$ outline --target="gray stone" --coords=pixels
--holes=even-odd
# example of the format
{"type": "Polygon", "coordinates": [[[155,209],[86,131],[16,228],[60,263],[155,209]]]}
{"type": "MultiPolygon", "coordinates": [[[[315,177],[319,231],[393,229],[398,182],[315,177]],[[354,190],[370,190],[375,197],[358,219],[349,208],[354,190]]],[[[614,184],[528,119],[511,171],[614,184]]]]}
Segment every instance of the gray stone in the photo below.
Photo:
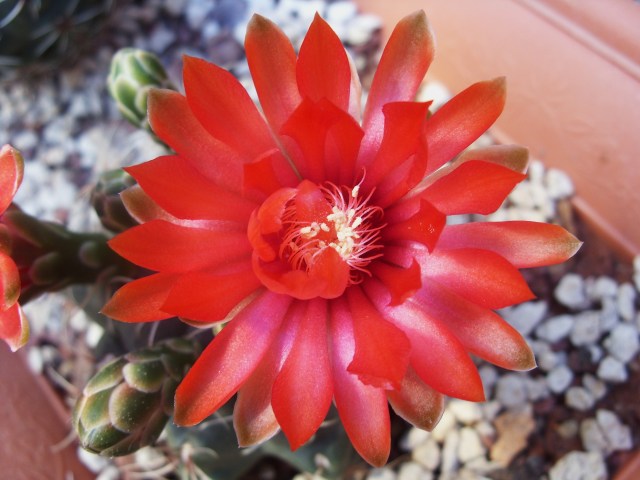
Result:
{"type": "Polygon", "coordinates": [[[587,388],[596,400],[596,401],[602,399],[606,395],[607,391],[607,387],[605,383],[592,375],[586,373],[582,378],[583,387],[587,388]]]}
{"type": "Polygon", "coordinates": [[[430,472],[427,472],[419,463],[412,461],[402,463],[398,471],[397,480],[432,480],[434,475],[430,472]]]}
{"type": "Polygon", "coordinates": [[[597,452],[586,452],[572,451],[559,459],[549,472],[550,480],[606,480],[608,477],[606,466],[603,456],[597,452]]]}
{"type": "Polygon", "coordinates": [[[460,442],[460,434],[458,430],[452,430],[448,432],[443,445],[442,452],[441,464],[440,466],[442,474],[452,473],[452,472],[456,471],[459,464],[458,457],[458,450],[460,442]]]}
{"type": "Polygon", "coordinates": [[[573,184],[569,176],[564,172],[554,168],[547,169],[545,180],[546,186],[550,197],[554,199],[558,199],[570,197],[574,192],[573,184]]]}
{"type": "Polygon", "coordinates": [[[629,378],[624,364],[617,359],[611,356],[606,356],[598,366],[597,375],[602,380],[613,383],[620,383],[624,382],[629,378]]]}
{"type": "Polygon", "coordinates": [[[580,437],[585,450],[599,452],[606,454],[609,448],[607,440],[597,421],[593,418],[587,418],[580,423],[580,437]]]}
{"type": "Polygon", "coordinates": [[[576,315],[573,327],[570,334],[571,343],[576,346],[584,346],[597,343],[601,333],[600,326],[600,316],[598,312],[594,311],[585,311],[576,315]]]}
{"type": "Polygon", "coordinates": [[[617,303],[620,316],[626,321],[631,322],[635,316],[635,307],[636,291],[631,283],[623,283],[618,289],[617,303]]]}
{"type": "Polygon", "coordinates": [[[163,52],[172,44],[176,41],[176,34],[170,29],[165,27],[161,24],[158,24],[152,31],[148,40],[151,47],[152,51],[157,52],[163,52]]]}
{"type": "Polygon", "coordinates": [[[460,423],[467,425],[473,424],[482,419],[482,412],[478,403],[456,399],[452,399],[448,404],[447,408],[460,423]]]}
{"type": "Polygon", "coordinates": [[[565,395],[565,403],[572,408],[576,410],[582,411],[586,411],[592,409],[595,403],[595,400],[593,396],[585,387],[575,386],[568,389],[565,395]]]}
{"type": "Polygon", "coordinates": [[[496,383],[498,378],[498,374],[496,368],[492,365],[485,364],[480,366],[478,370],[480,375],[485,392],[491,392],[496,383]]]}
{"type": "Polygon", "coordinates": [[[540,377],[534,378],[530,377],[526,377],[525,381],[528,398],[530,401],[534,402],[544,398],[548,397],[549,393],[549,388],[546,381],[544,377],[540,377]]]}
{"type": "Polygon", "coordinates": [[[570,315],[559,315],[546,320],[536,328],[535,332],[537,337],[552,343],[559,341],[567,337],[571,331],[575,319],[570,315]]]}
{"type": "Polygon", "coordinates": [[[561,279],[554,292],[555,297],[560,303],[569,308],[576,310],[580,310],[589,306],[590,302],[586,295],[584,280],[580,275],[570,273],[567,274],[561,279]]]}
{"type": "Polygon", "coordinates": [[[614,279],[610,277],[606,276],[600,276],[594,281],[592,290],[590,296],[595,300],[601,301],[605,298],[616,298],[618,290],[618,286],[614,279]]]}
{"type": "Polygon", "coordinates": [[[367,480],[396,480],[396,475],[394,471],[388,468],[375,468],[370,471],[367,476],[367,480]]]}
{"type": "Polygon", "coordinates": [[[427,439],[431,436],[430,432],[415,427],[411,427],[407,433],[400,441],[399,447],[406,451],[411,451],[417,448],[418,446],[427,441],[427,439]]]}
{"type": "Polygon", "coordinates": [[[574,378],[572,370],[568,366],[564,365],[559,365],[549,372],[546,377],[547,384],[550,390],[554,393],[559,394],[565,391],[570,385],[574,378]]]}
{"type": "Polygon", "coordinates": [[[507,374],[498,379],[496,390],[496,398],[502,405],[508,408],[513,408],[522,406],[527,403],[528,396],[525,382],[523,376],[516,374],[507,374]]]}
{"type": "Polygon", "coordinates": [[[631,430],[628,426],[622,424],[615,413],[611,411],[603,409],[599,409],[596,413],[596,420],[606,439],[610,451],[630,450],[633,446],[633,442],[631,430]]]}
{"type": "Polygon", "coordinates": [[[478,434],[472,427],[463,427],[460,431],[460,435],[458,447],[458,458],[462,463],[466,463],[477,458],[485,456],[485,450],[478,434]]]}
{"type": "Polygon", "coordinates": [[[431,434],[435,440],[442,443],[446,437],[447,434],[456,427],[456,420],[454,415],[446,408],[439,422],[433,430],[431,434]]]}
{"type": "Polygon", "coordinates": [[[602,307],[600,311],[600,328],[602,332],[609,332],[620,322],[618,314],[617,303],[615,299],[610,297],[605,297],[602,301],[602,307]]]}
{"type": "Polygon", "coordinates": [[[433,438],[429,438],[424,442],[417,446],[412,452],[412,459],[428,470],[433,471],[440,465],[441,457],[441,453],[439,445],[433,438]]]}
{"type": "Polygon", "coordinates": [[[527,302],[501,312],[502,316],[517,330],[524,336],[529,336],[534,329],[542,320],[546,314],[548,306],[546,301],[537,301],[533,302],[527,302]]]}
{"type": "Polygon", "coordinates": [[[627,363],[634,358],[640,349],[640,343],[637,329],[632,324],[622,323],[615,327],[604,341],[604,346],[611,356],[624,363],[627,363]]]}

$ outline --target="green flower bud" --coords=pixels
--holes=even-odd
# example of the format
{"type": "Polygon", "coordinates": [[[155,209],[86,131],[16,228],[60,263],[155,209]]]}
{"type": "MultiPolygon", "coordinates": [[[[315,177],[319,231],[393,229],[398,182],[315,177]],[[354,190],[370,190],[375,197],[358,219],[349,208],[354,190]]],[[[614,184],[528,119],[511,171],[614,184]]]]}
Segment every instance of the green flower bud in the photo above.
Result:
{"type": "Polygon", "coordinates": [[[89,451],[108,457],[126,455],[155,442],[173,412],[173,401],[176,388],[198,355],[199,349],[193,342],[182,339],[172,339],[157,345],[117,358],[103,367],[89,380],[75,406],[72,421],[82,447],[89,451]]]}
{"type": "Polygon", "coordinates": [[[120,111],[126,119],[136,126],[144,128],[151,131],[147,117],[147,101],[148,93],[151,88],[174,88],[157,56],[143,50],[132,48],[122,48],[113,57],[107,82],[109,92],[115,100],[120,111]]]}

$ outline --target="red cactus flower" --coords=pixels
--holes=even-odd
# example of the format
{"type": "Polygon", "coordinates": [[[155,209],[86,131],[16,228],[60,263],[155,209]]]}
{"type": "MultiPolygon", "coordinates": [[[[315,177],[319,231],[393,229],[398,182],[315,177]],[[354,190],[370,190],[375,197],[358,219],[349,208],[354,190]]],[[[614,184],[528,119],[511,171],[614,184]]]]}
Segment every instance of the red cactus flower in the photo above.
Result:
{"type": "Polygon", "coordinates": [[[361,117],[359,79],[337,36],[319,16],[315,18],[296,58],[292,45],[273,23],[257,15],[250,22],[245,43],[248,61],[266,121],[238,81],[227,71],[201,60],[187,57],[184,62],[185,96],[172,91],[154,90],[149,99],[150,122],[156,134],[177,152],[127,169],[140,184],[123,195],[130,212],[142,223],[112,239],[111,246],[125,258],[156,273],[125,285],[103,309],[108,316],[133,323],[179,316],[193,324],[228,322],[200,357],[176,391],[175,422],[192,426],[210,415],[237,393],[233,420],[241,446],[262,442],[281,428],[295,450],[314,434],[334,401],[349,438],[362,457],[375,466],[385,464],[391,447],[388,401],[398,414],[418,427],[431,429],[441,416],[444,395],[475,401],[485,399],[481,382],[470,353],[508,369],[525,370],[535,366],[533,354],[521,336],[493,311],[534,297],[517,269],[562,262],[576,251],[580,242],[558,226],[526,222],[482,223],[446,226],[446,215],[493,212],[525,174],[528,152],[517,146],[490,147],[462,153],[500,115],[505,99],[505,82],[501,78],[471,85],[429,118],[427,104],[412,101],[434,54],[432,35],[423,11],[404,18],[396,27],[384,51],[361,117]]]}
{"type": "MultiPolygon", "coordinates": [[[[6,226],[0,223],[0,337],[8,344],[12,351],[15,351],[25,344],[29,335],[29,327],[18,301],[20,293],[20,276],[17,266],[10,256],[11,248],[10,236],[6,226]]],[[[9,145],[4,145],[0,151],[0,220],[12,201],[22,180],[24,166],[22,157],[18,151],[9,145]]]]}

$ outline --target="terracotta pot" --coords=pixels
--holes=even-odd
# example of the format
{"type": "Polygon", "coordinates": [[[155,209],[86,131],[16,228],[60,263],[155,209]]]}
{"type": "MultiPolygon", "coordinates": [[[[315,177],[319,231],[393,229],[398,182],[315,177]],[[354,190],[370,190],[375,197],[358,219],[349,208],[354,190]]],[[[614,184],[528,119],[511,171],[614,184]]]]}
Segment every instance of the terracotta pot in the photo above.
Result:
{"type": "Polygon", "coordinates": [[[382,16],[388,34],[399,18],[418,9],[424,9],[434,29],[437,41],[436,58],[429,71],[428,78],[439,80],[456,93],[477,81],[506,75],[508,88],[507,107],[493,130],[498,140],[504,143],[517,143],[527,146],[535,157],[551,167],[558,167],[569,173],[576,186],[575,208],[616,250],[627,258],[640,253],[640,171],[636,166],[640,152],[640,27],[640,4],[630,0],[536,0],[461,0],[451,1],[429,0],[357,0],[361,9],[382,16]]]}
{"type": "Polygon", "coordinates": [[[7,479],[18,480],[88,480],[96,477],[79,462],[76,453],[76,443],[66,441],[71,430],[69,413],[51,387],[42,377],[34,375],[29,369],[21,353],[11,353],[5,343],[0,341],[0,396],[2,403],[0,410],[1,439],[0,458],[0,476],[7,479]]]}

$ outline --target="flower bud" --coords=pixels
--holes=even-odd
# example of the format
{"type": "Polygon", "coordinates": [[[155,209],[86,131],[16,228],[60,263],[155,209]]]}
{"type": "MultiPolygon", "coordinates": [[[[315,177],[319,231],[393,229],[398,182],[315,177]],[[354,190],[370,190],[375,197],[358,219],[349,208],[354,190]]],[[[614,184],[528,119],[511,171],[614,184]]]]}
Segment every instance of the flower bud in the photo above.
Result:
{"type": "Polygon", "coordinates": [[[91,194],[91,203],[95,210],[103,226],[107,229],[113,232],[119,233],[138,224],[129,214],[121,200],[120,193],[136,183],[132,176],[121,169],[117,169],[101,173],[98,181],[91,194]]]}

